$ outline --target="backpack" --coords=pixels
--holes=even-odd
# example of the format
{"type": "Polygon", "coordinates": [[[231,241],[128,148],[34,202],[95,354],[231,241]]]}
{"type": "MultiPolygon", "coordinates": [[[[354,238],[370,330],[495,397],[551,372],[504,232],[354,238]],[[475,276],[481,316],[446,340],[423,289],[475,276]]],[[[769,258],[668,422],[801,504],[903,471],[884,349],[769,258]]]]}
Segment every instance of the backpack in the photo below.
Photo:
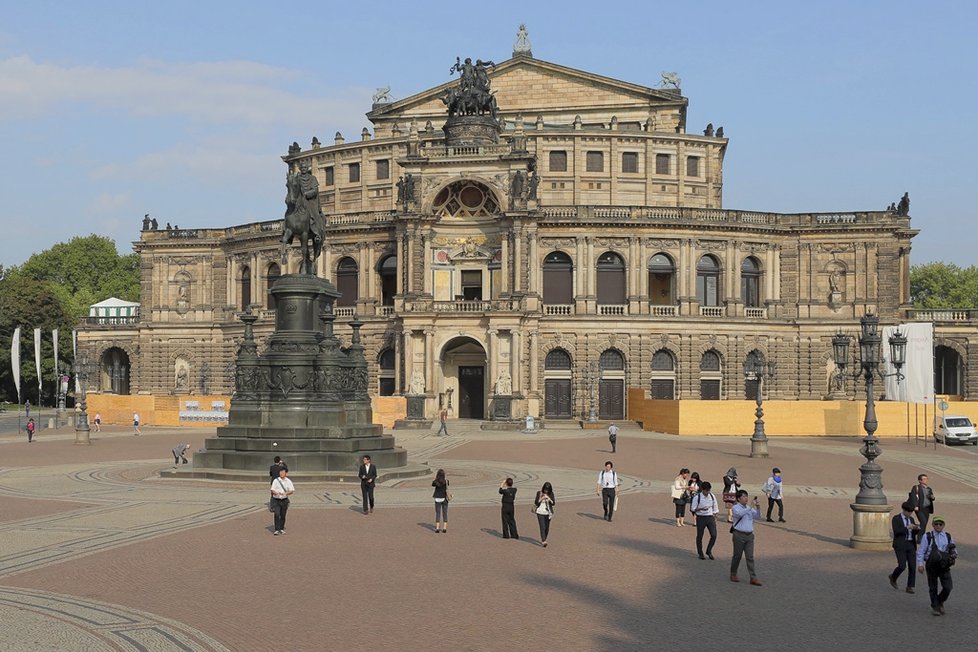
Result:
{"type": "Polygon", "coordinates": [[[928,541],[928,545],[930,546],[929,553],[926,560],[926,565],[931,569],[939,572],[948,570],[955,562],[955,558],[950,552],[950,548],[955,544],[948,533],[948,545],[949,551],[942,551],[936,547],[932,531],[926,534],[928,541]]]}

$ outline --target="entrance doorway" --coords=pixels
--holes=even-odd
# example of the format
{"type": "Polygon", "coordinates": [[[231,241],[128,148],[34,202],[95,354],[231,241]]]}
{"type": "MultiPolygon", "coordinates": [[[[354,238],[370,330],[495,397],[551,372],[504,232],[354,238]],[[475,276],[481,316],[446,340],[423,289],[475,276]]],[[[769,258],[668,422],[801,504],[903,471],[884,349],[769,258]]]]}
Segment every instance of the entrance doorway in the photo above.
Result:
{"type": "Polygon", "coordinates": [[[483,419],[485,404],[485,383],[483,366],[460,366],[458,379],[459,385],[459,418],[483,419]]]}
{"type": "Polygon", "coordinates": [[[624,418],[623,410],[624,404],[624,381],[616,379],[611,380],[605,379],[601,379],[599,386],[599,419],[604,420],[619,420],[624,418]]]}
{"type": "Polygon", "coordinates": [[[545,379],[545,407],[544,416],[547,418],[563,418],[568,419],[572,417],[571,394],[571,379],[545,379]]]}

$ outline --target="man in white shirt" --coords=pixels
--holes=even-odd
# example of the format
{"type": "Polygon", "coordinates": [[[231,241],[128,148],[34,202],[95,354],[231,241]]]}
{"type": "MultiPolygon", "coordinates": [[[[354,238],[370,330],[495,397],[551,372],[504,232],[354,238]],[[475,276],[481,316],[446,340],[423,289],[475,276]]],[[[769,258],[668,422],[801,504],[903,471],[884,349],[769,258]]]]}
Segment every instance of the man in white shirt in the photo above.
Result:
{"type": "Polygon", "coordinates": [[[596,492],[601,494],[604,514],[604,519],[611,523],[615,506],[615,501],[618,494],[620,484],[616,473],[613,469],[613,462],[607,461],[603,470],[599,473],[596,492]]]}
{"type": "Polygon", "coordinates": [[[291,480],[287,476],[287,470],[283,467],[279,472],[279,477],[273,480],[271,487],[272,510],[274,515],[274,535],[285,535],[285,528],[286,516],[289,505],[289,498],[294,492],[294,486],[291,480]]]}
{"type": "Polygon", "coordinates": [[[711,482],[705,481],[701,483],[699,492],[692,498],[691,509],[696,518],[697,535],[696,539],[697,555],[702,561],[707,558],[714,559],[712,552],[717,537],[716,516],[719,512],[718,502],[712,492],[711,482]],[[710,539],[708,543],[705,557],[702,544],[704,533],[708,529],[710,533],[710,539]]]}
{"type": "Polygon", "coordinates": [[[952,561],[957,557],[955,544],[950,534],[945,531],[945,519],[941,516],[934,516],[932,520],[932,531],[921,536],[920,545],[917,551],[918,572],[922,573],[926,572],[931,603],[932,615],[939,616],[945,614],[944,604],[948,598],[953,587],[950,569],[952,561]],[[938,580],[941,584],[941,590],[938,594],[938,580]]]}
{"type": "Polygon", "coordinates": [[[733,524],[731,528],[733,544],[733,554],[731,563],[730,580],[734,582],[740,582],[737,574],[742,555],[746,557],[746,563],[750,578],[750,585],[761,586],[761,582],[756,578],[754,562],[754,521],[761,519],[758,497],[754,497],[752,505],[748,508],[748,491],[739,489],[736,493],[736,502],[732,509],[733,524]]]}
{"type": "Polygon", "coordinates": [[[138,412],[133,412],[133,419],[134,435],[139,435],[141,434],[139,429],[140,419],[138,412]]]}
{"type": "Polygon", "coordinates": [[[608,431],[609,437],[609,441],[611,445],[612,449],[611,453],[616,453],[616,445],[619,428],[612,422],[609,426],[608,431]]]}
{"type": "Polygon", "coordinates": [[[767,514],[766,518],[767,522],[773,522],[772,516],[774,505],[777,504],[779,516],[778,522],[785,522],[783,506],[783,487],[781,471],[777,466],[772,469],[772,476],[766,481],[762,487],[762,492],[766,494],[768,501],[767,514]]]}

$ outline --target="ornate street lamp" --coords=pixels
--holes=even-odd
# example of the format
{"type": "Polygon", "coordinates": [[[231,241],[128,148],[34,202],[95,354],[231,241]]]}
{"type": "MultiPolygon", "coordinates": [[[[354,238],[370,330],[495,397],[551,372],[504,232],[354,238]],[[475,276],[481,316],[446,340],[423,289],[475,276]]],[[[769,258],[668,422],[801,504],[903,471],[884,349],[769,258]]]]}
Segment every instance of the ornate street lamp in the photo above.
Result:
{"type": "MultiPolygon", "coordinates": [[[[875,408],[874,384],[877,375],[881,380],[894,375],[899,381],[905,378],[901,370],[905,362],[907,339],[899,329],[889,338],[890,360],[897,372],[885,375],[878,370],[885,361],[881,356],[882,337],[879,333],[879,317],[868,312],[860,320],[861,331],[858,340],[860,357],[859,370],[854,372],[853,378],[863,377],[866,385],[866,411],[863,425],[866,433],[860,452],[867,460],[860,468],[859,491],[854,502],[850,506],[854,513],[853,535],[849,544],[857,549],[887,550],[891,545],[888,516],[890,511],[881,480],[882,468],[875,460],[881,453],[878,439],[875,435],[878,425],[875,408]]],[[[851,337],[840,332],[832,338],[834,359],[841,375],[845,375],[851,337]]]]}
{"type": "Polygon", "coordinates": [[[750,355],[745,362],[745,379],[757,381],[756,403],[754,429],[751,439],[751,457],[757,457],[764,458],[768,457],[768,441],[765,430],[765,425],[763,419],[763,392],[765,379],[774,380],[777,365],[773,362],[766,363],[758,357],[750,355]]]}
{"type": "Polygon", "coordinates": [[[75,372],[79,380],[80,398],[80,412],[76,415],[75,434],[75,445],[90,445],[90,426],[87,413],[87,384],[90,371],[90,365],[88,357],[86,353],[81,353],[74,363],[75,372]]]}

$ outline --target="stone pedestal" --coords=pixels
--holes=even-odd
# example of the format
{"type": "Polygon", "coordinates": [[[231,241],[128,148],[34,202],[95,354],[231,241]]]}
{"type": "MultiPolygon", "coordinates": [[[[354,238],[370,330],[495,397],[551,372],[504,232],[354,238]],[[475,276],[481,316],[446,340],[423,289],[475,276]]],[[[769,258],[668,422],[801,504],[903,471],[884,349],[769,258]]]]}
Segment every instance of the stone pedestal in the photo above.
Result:
{"type": "Polygon", "coordinates": [[[508,395],[497,395],[493,397],[491,419],[495,421],[503,420],[507,421],[512,419],[512,405],[513,397],[508,395]]]}
{"type": "Polygon", "coordinates": [[[408,395],[406,398],[406,419],[400,419],[395,421],[394,429],[424,430],[432,428],[433,420],[425,418],[425,411],[427,400],[426,395],[408,395]]]}
{"type": "Polygon", "coordinates": [[[498,122],[489,115],[456,115],[450,117],[443,127],[446,138],[446,144],[451,147],[468,146],[474,147],[498,144],[501,129],[498,122]]]}
{"type": "Polygon", "coordinates": [[[892,549],[892,538],[890,532],[890,513],[893,509],[888,505],[868,505],[855,503],[849,505],[853,512],[853,534],[850,540],[850,546],[855,549],[877,551],[887,551],[892,549]]]}
{"type": "Polygon", "coordinates": [[[205,440],[205,449],[195,454],[193,467],[168,471],[163,475],[239,479],[251,474],[266,481],[268,468],[277,454],[290,468],[290,477],[311,481],[354,479],[361,457],[367,453],[382,472],[406,467],[407,451],[396,447],[393,436],[383,434],[383,426],[373,423],[370,398],[367,392],[367,367],[359,335],[360,321],[354,321],[352,343],[344,350],[333,333],[333,304],[339,294],[329,281],[305,274],[283,275],[270,290],[276,300],[276,331],[269,337],[267,351],[259,356],[251,328],[257,317],[249,313],[242,316],[246,333],[236,360],[235,390],[229,410],[228,425],[217,429],[217,437],[205,440]]]}
{"type": "Polygon", "coordinates": [[[755,435],[751,437],[751,450],[750,457],[755,458],[765,458],[769,457],[768,448],[768,439],[766,437],[759,437],[755,435]]]}

